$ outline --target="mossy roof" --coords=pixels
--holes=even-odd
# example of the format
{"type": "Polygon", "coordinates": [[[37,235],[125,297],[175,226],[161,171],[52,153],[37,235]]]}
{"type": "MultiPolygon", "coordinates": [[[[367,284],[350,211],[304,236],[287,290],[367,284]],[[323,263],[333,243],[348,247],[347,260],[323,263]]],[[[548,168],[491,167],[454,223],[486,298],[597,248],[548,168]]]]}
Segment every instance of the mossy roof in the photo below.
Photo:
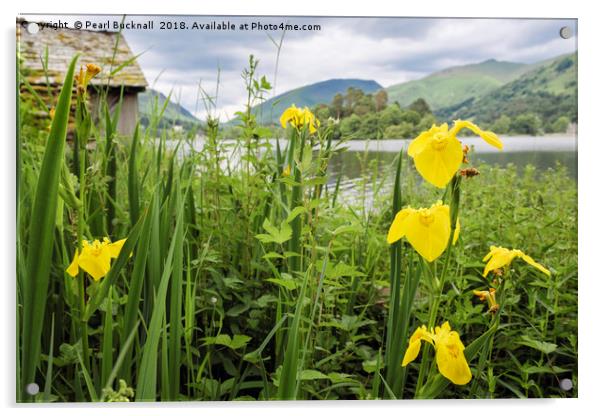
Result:
{"type": "Polygon", "coordinates": [[[79,64],[84,65],[92,62],[102,68],[101,74],[93,79],[90,83],[100,85],[106,85],[107,77],[111,71],[115,71],[119,66],[133,59],[133,61],[128,64],[111,77],[110,85],[114,87],[124,86],[129,88],[144,89],[148,84],[141,69],[124,37],[117,32],[68,29],[57,29],[47,28],[40,30],[35,34],[31,34],[17,21],[17,37],[18,49],[22,67],[22,72],[31,85],[46,84],[46,75],[42,63],[46,48],[48,48],[48,81],[54,85],[61,84],[72,57],[77,53],[81,54],[79,64]],[[117,47],[114,59],[113,59],[116,43],[117,47]]]}

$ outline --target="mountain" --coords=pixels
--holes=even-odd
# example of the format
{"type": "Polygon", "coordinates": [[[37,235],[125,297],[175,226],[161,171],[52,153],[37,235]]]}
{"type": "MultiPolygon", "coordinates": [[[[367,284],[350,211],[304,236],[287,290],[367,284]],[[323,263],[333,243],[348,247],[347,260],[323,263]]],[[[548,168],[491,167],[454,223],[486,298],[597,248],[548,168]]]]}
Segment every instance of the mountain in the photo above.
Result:
{"type": "MultiPolygon", "coordinates": [[[[138,95],[138,107],[141,124],[148,125],[149,121],[154,113],[159,113],[163,108],[167,99],[165,95],[158,91],[149,88],[138,95]]],[[[183,107],[173,101],[173,95],[165,108],[162,119],[162,124],[168,125],[173,124],[188,126],[202,123],[195,116],[183,107]]]]}
{"type": "Polygon", "coordinates": [[[362,90],[366,94],[375,92],[383,88],[380,84],[372,80],[350,79],[331,79],[324,81],[304,86],[291,90],[265,101],[259,105],[253,108],[254,113],[258,115],[258,121],[264,124],[277,123],[280,116],[284,110],[294,104],[298,107],[312,107],[318,104],[329,104],[337,93],[344,93],[351,87],[362,90]]]}
{"type": "Polygon", "coordinates": [[[503,114],[513,118],[521,114],[532,113],[537,115],[545,125],[553,122],[561,116],[567,116],[572,122],[577,122],[577,52],[544,61],[538,65],[531,66],[529,72],[525,73],[514,80],[478,97],[471,97],[458,104],[437,110],[435,114],[441,119],[450,120],[461,118],[483,123],[492,123],[503,114]]]}
{"type": "Polygon", "coordinates": [[[424,78],[390,86],[386,88],[389,102],[398,102],[402,107],[406,107],[418,98],[424,98],[433,110],[450,106],[464,101],[469,98],[481,96],[520,76],[531,69],[530,65],[519,63],[500,61],[489,59],[481,63],[452,67],[434,73],[424,78]]]}

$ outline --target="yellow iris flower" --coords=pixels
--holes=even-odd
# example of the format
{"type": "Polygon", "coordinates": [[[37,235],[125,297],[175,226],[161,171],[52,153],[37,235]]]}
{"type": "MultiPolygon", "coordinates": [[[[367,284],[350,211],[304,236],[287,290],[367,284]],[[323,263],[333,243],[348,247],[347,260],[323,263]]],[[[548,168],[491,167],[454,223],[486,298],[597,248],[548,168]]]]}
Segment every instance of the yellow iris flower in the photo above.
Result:
{"type": "Polygon", "coordinates": [[[461,143],[456,136],[461,129],[467,128],[482,138],[491,145],[501,150],[503,145],[499,138],[492,131],[483,131],[476,125],[468,121],[456,120],[452,128],[448,129],[448,124],[434,125],[427,131],[423,132],[410,143],[407,154],[414,159],[416,168],[425,180],[437,187],[444,188],[458,170],[464,158],[464,154],[461,143]]]}
{"type": "Polygon", "coordinates": [[[315,133],[320,125],[319,121],[310,110],[306,107],[302,108],[298,108],[293,104],[292,106],[286,109],[283,113],[280,118],[281,127],[286,128],[289,123],[295,128],[300,129],[307,125],[311,134],[315,133]]]}
{"type": "MultiPolygon", "coordinates": [[[[428,208],[424,208],[416,209],[409,207],[403,209],[397,213],[389,229],[387,237],[387,241],[390,245],[405,236],[416,251],[429,262],[433,261],[441,255],[445,250],[449,241],[451,231],[449,206],[439,201],[428,208]]],[[[454,234],[453,243],[457,241],[460,229],[458,220],[454,234]]]]}
{"type": "Polygon", "coordinates": [[[420,351],[422,341],[428,342],[435,347],[435,357],[438,369],[441,374],[455,384],[460,385],[465,385],[471,380],[472,376],[471,372],[463,352],[465,348],[460,339],[459,335],[456,331],[452,331],[449,322],[445,322],[441,327],[436,327],[434,331],[428,330],[424,325],[416,329],[410,339],[408,347],[404,355],[402,366],[406,366],[417,358],[420,351]]]}
{"type": "Polygon", "coordinates": [[[493,270],[498,269],[511,264],[512,261],[517,257],[521,258],[530,265],[549,276],[551,275],[550,271],[540,264],[534,261],[535,260],[520,250],[514,249],[511,250],[503,247],[490,246],[490,252],[482,260],[487,263],[483,272],[483,276],[486,277],[489,272],[493,270]]]}
{"type": "Polygon", "coordinates": [[[496,290],[493,288],[489,288],[489,290],[483,290],[481,291],[477,290],[473,290],[473,294],[478,297],[480,301],[488,303],[489,308],[489,312],[496,313],[499,309],[499,305],[496,300],[495,296],[496,290]]]}
{"type": "Polygon", "coordinates": [[[83,241],[82,251],[76,250],[74,257],[66,272],[73,277],[77,276],[80,268],[92,276],[95,281],[99,280],[109,272],[111,258],[117,258],[126,240],[124,239],[111,243],[109,239],[105,237],[103,241],[95,240],[93,242],[83,241]]]}
{"type": "Polygon", "coordinates": [[[80,90],[85,91],[91,79],[101,72],[101,68],[94,64],[90,63],[86,65],[86,69],[84,71],[83,65],[80,69],[80,73],[75,75],[75,78],[77,86],[80,90]]]}

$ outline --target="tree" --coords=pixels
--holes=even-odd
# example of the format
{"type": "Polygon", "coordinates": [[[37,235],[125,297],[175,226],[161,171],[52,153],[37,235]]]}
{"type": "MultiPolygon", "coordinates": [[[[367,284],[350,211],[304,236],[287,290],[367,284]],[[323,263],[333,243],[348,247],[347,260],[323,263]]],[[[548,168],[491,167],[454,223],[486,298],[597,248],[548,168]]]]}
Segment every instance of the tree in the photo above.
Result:
{"type": "Polygon", "coordinates": [[[374,112],[374,102],[370,96],[363,95],[357,99],[356,103],[353,109],[353,113],[362,116],[372,112],[374,112]]]}
{"type": "Polygon", "coordinates": [[[396,125],[392,125],[386,128],[384,132],[384,139],[402,139],[409,138],[413,137],[414,126],[412,124],[405,122],[400,123],[402,124],[396,125]]]}
{"type": "Polygon", "coordinates": [[[331,117],[331,113],[329,107],[323,104],[320,104],[315,108],[314,113],[319,120],[323,123],[330,117],[331,117]]]}
{"type": "Polygon", "coordinates": [[[340,119],[343,115],[343,111],[344,99],[342,94],[338,93],[333,97],[331,108],[332,106],[332,112],[335,118],[340,119]]]}
{"type": "Polygon", "coordinates": [[[388,95],[385,89],[380,89],[374,96],[375,111],[379,112],[386,108],[388,99],[388,95]]]}
{"type": "Polygon", "coordinates": [[[551,132],[558,133],[565,133],[567,130],[570,123],[570,121],[568,117],[564,116],[561,116],[552,124],[551,128],[551,132]]]}
{"type": "Polygon", "coordinates": [[[423,116],[427,114],[431,114],[432,112],[429,105],[428,104],[423,98],[418,98],[409,105],[407,109],[412,110],[423,116]]]}
{"type": "Polygon", "coordinates": [[[362,117],[361,126],[358,133],[358,138],[363,139],[376,139],[378,134],[378,130],[379,124],[377,115],[374,113],[368,113],[362,117]]]}
{"type": "Polygon", "coordinates": [[[356,106],[364,96],[363,90],[349,87],[346,94],[344,98],[345,106],[345,115],[349,115],[353,114],[356,106]]]}
{"type": "Polygon", "coordinates": [[[524,114],[521,114],[517,116],[512,124],[512,132],[522,134],[537,135],[541,128],[542,123],[540,118],[536,114],[532,113],[528,113],[524,114]]]}
{"type": "Polygon", "coordinates": [[[512,122],[511,121],[510,117],[504,114],[499,117],[493,124],[491,128],[492,131],[498,134],[507,134],[510,130],[512,122]]]}
{"type": "Polygon", "coordinates": [[[402,110],[396,105],[393,104],[388,106],[383,110],[379,113],[380,122],[381,126],[385,129],[390,126],[398,124],[402,122],[402,118],[403,114],[402,110]]]}
{"type": "Polygon", "coordinates": [[[417,127],[416,135],[421,133],[422,131],[426,131],[430,129],[434,123],[435,125],[437,121],[434,115],[430,114],[426,114],[420,121],[417,127]]]}
{"type": "Polygon", "coordinates": [[[362,120],[357,114],[352,114],[352,115],[343,119],[340,123],[340,130],[343,136],[348,136],[357,135],[358,132],[362,124],[362,120]]]}
{"type": "Polygon", "coordinates": [[[407,109],[406,110],[402,110],[402,114],[401,121],[413,124],[414,125],[418,125],[421,119],[421,114],[413,110],[407,109]]]}

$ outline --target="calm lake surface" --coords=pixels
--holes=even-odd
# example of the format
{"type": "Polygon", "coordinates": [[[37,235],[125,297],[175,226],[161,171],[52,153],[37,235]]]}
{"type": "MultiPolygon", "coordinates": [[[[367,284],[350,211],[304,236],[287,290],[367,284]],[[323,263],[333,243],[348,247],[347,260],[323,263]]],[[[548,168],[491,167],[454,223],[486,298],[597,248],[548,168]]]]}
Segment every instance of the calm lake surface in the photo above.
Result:
{"type": "MultiPolygon", "coordinates": [[[[556,169],[558,163],[566,167],[569,175],[576,181],[577,177],[577,134],[552,134],[541,136],[499,136],[505,146],[502,152],[477,137],[461,137],[461,142],[472,148],[469,157],[472,167],[483,163],[504,167],[511,163],[520,170],[531,164],[540,170],[556,169]]],[[[333,189],[340,175],[340,200],[353,203],[360,199],[360,195],[364,196],[364,202],[368,208],[373,205],[373,190],[358,186],[361,182],[362,166],[366,169],[376,162],[380,172],[394,173],[393,161],[401,149],[406,150],[412,139],[390,139],[386,140],[356,140],[345,143],[341,146],[347,149],[334,157],[329,166],[328,188],[333,189]]],[[[241,149],[233,139],[220,142],[223,146],[222,154],[229,160],[221,160],[225,170],[227,164],[234,168],[241,162],[241,149]]],[[[197,151],[203,151],[204,139],[200,137],[190,144],[197,151]]],[[[379,192],[388,192],[391,187],[394,174],[388,174],[390,180],[386,180],[379,192]]],[[[184,146],[178,151],[183,153],[190,151],[184,146]]],[[[175,147],[175,142],[168,142],[167,147],[175,147]]],[[[283,149],[287,145],[280,140],[280,144],[283,149]]],[[[270,141],[275,149],[276,139],[270,141]]]]}
{"type": "MultiPolygon", "coordinates": [[[[530,164],[540,169],[555,169],[558,162],[566,167],[571,177],[577,180],[577,135],[560,135],[555,134],[542,136],[518,136],[500,137],[505,146],[502,152],[476,137],[468,137],[460,138],[461,142],[472,147],[469,157],[472,164],[477,166],[481,163],[503,166],[511,163],[521,169],[530,164]]],[[[390,166],[400,149],[407,149],[411,140],[403,140],[357,141],[352,141],[345,144],[348,150],[338,155],[332,160],[330,169],[331,173],[330,181],[336,181],[336,177],[341,173],[346,180],[352,180],[359,177],[363,161],[378,160],[379,166],[390,166]]]]}
{"type": "MultiPolygon", "coordinates": [[[[461,142],[472,148],[469,157],[472,166],[478,166],[482,163],[501,166],[512,164],[520,170],[530,164],[541,170],[548,169],[555,169],[558,163],[566,167],[570,176],[577,181],[577,134],[552,134],[541,136],[500,136],[504,146],[503,152],[494,148],[478,137],[460,137],[461,142]]],[[[328,186],[333,186],[341,175],[341,191],[353,199],[357,181],[361,179],[362,165],[366,167],[373,161],[377,161],[379,170],[391,172],[394,160],[401,149],[407,149],[411,139],[390,139],[386,140],[356,140],[345,143],[343,147],[347,149],[330,160],[328,186]]],[[[226,140],[222,142],[230,164],[235,167],[240,161],[241,149],[235,145],[236,141],[226,140]]],[[[196,151],[202,151],[205,142],[201,137],[191,143],[196,151]]],[[[185,145],[179,150],[183,153],[187,151],[185,145]]],[[[275,149],[277,140],[270,140],[275,149]]],[[[283,149],[287,145],[281,140],[280,144],[283,149]]],[[[168,142],[168,147],[176,144],[168,142]]],[[[223,160],[224,166],[227,162],[223,160]]]]}

